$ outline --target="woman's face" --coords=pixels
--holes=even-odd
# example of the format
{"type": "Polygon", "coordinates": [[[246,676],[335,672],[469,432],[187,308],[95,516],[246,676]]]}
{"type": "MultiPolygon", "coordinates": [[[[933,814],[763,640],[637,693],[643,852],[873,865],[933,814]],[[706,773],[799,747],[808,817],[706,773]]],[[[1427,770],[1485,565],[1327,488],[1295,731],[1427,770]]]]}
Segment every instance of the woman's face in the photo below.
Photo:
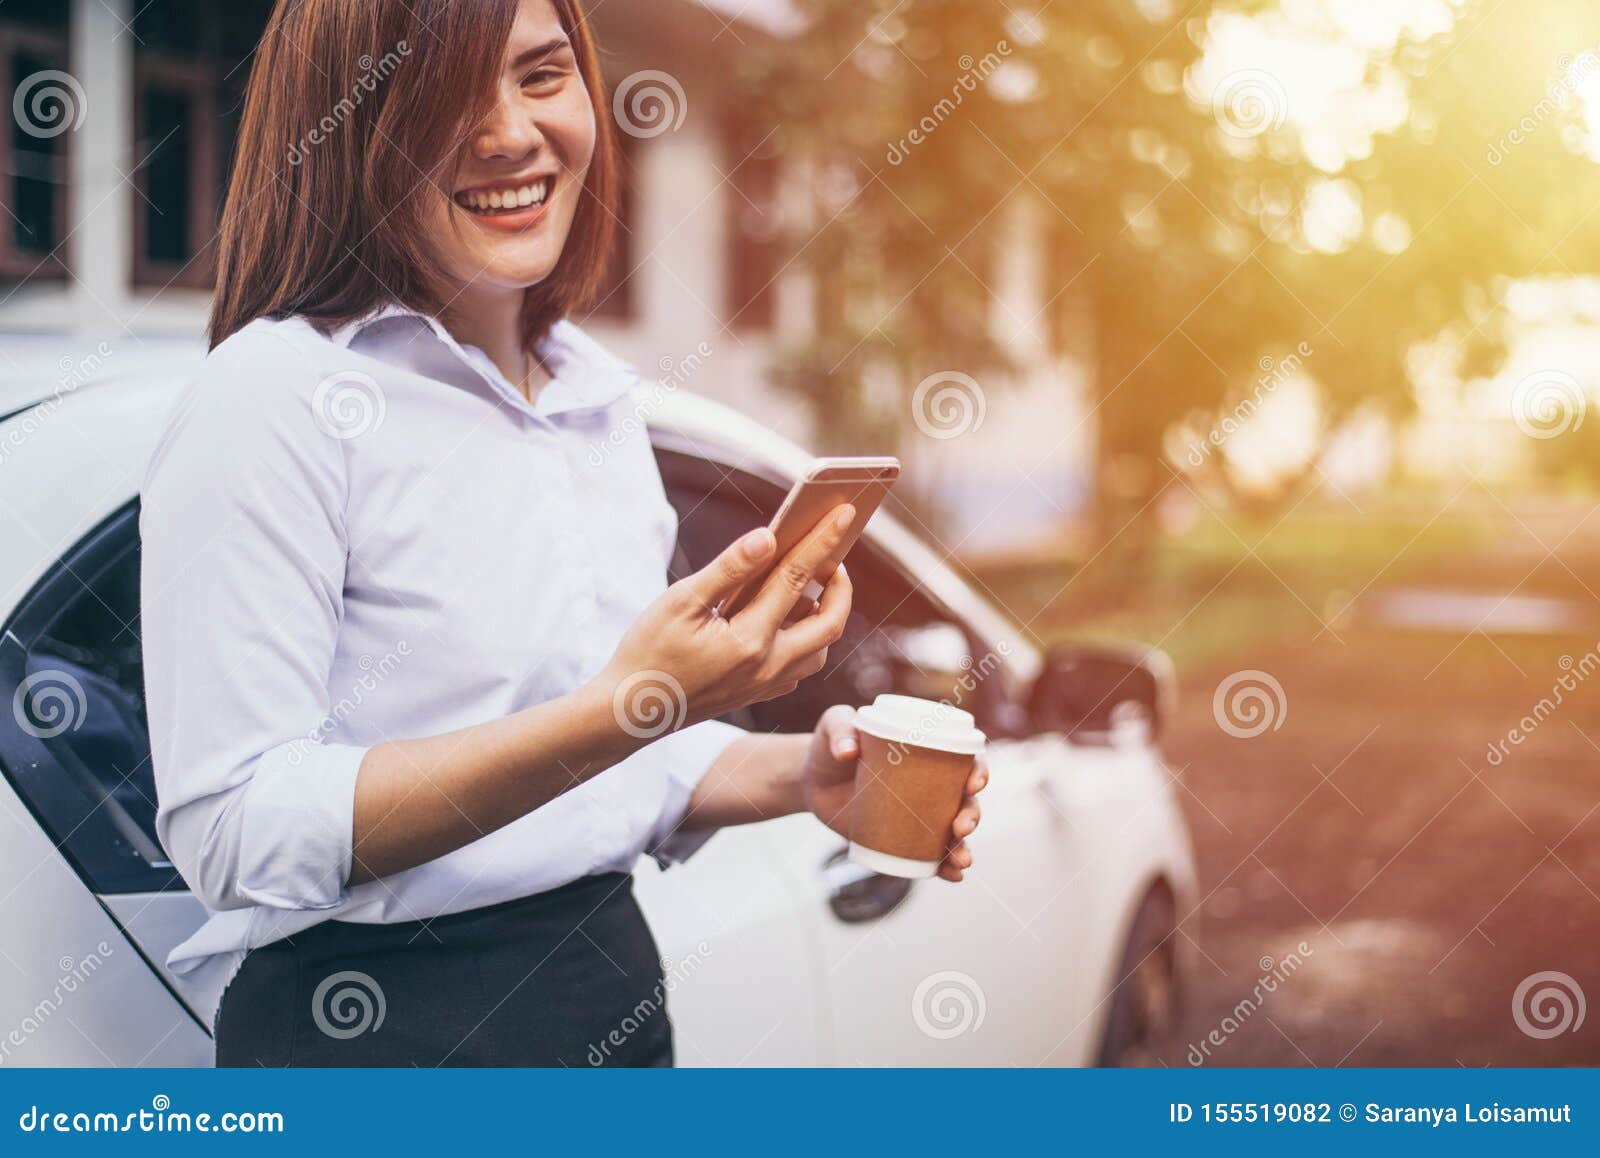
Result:
{"type": "Polygon", "coordinates": [[[545,279],[553,271],[575,218],[595,144],[595,111],[574,54],[551,0],[520,0],[491,110],[466,136],[454,171],[432,199],[427,226],[432,246],[456,285],[447,288],[446,297],[471,289],[522,290],[545,279]]]}

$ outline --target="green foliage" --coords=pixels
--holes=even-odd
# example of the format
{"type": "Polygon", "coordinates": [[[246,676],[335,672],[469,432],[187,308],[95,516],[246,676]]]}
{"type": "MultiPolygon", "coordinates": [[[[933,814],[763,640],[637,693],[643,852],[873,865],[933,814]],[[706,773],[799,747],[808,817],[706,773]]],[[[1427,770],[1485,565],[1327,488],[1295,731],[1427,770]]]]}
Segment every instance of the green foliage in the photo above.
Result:
{"type": "Polygon", "coordinates": [[[1040,202],[1050,341],[1092,367],[1104,505],[1137,508],[1169,478],[1162,438],[1181,419],[1209,426],[1254,385],[1262,357],[1281,358],[1305,342],[1330,431],[1359,406],[1402,414],[1411,403],[1405,360],[1416,341],[1451,331],[1477,353],[1500,348],[1498,290],[1508,276],[1595,269],[1596,165],[1575,151],[1571,110],[1556,110],[1526,142],[1491,162],[1496,134],[1517,124],[1559,77],[1558,50],[1600,49],[1600,14],[1557,0],[1506,6],[1459,0],[1454,28],[1402,36],[1389,55],[1368,60],[1366,84],[1404,84],[1411,114],[1331,173],[1307,160],[1293,122],[1257,134],[1232,132],[1193,78],[1219,14],[1272,11],[1274,4],[1093,0],[1034,5],[963,0],[802,0],[808,31],[776,45],[748,75],[751,117],[773,127],[779,149],[811,166],[811,210],[790,220],[791,255],[815,277],[818,308],[814,336],[783,354],[778,376],[826,415],[850,414],[859,445],[880,449],[906,430],[910,391],[929,373],[957,369],[987,383],[1001,379],[1013,356],[992,337],[993,284],[1009,203],[1018,198],[1040,202]],[[1300,215],[1308,192],[1332,178],[1349,182],[1361,204],[1363,230],[1331,253],[1309,244],[1300,215]]]}

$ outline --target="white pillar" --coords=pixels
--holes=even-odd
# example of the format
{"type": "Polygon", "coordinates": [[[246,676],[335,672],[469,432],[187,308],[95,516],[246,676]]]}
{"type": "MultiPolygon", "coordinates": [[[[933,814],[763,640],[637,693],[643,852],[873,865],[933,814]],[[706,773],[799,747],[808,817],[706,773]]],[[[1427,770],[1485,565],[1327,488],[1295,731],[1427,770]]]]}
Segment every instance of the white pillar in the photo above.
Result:
{"type": "Polygon", "coordinates": [[[1012,196],[997,215],[996,223],[1001,239],[990,285],[992,332],[1028,365],[1045,357],[1046,319],[1042,309],[1046,301],[1045,239],[1052,209],[1026,190],[1012,196]]]}
{"type": "Polygon", "coordinates": [[[738,344],[721,329],[725,298],[726,196],[736,196],[721,181],[718,143],[711,131],[697,124],[692,110],[685,126],[645,143],[638,154],[642,172],[633,261],[643,263],[634,276],[639,325],[648,333],[657,336],[664,352],[685,352],[703,339],[716,347],[738,344]]]}
{"type": "Polygon", "coordinates": [[[70,191],[68,217],[71,234],[65,253],[73,277],[71,326],[81,332],[123,333],[132,262],[133,166],[133,58],[136,42],[131,31],[133,0],[71,0],[69,71],[83,88],[87,110],[82,125],[68,137],[70,191]]]}
{"type": "MultiPolygon", "coordinates": [[[[783,266],[771,291],[775,294],[775,331],[780,340],[802,342],[812,335],[816,326],[815,295],[817,291],[814,277],[801,259],[783,266]]],[[[785,157],[780,162],[777,197],[780,223],[796,225],[795,234],[811,237],[819,224],[815,214],[815,202],[812,192],[817,186],[816,165],[807,157],[785,157]]]]}

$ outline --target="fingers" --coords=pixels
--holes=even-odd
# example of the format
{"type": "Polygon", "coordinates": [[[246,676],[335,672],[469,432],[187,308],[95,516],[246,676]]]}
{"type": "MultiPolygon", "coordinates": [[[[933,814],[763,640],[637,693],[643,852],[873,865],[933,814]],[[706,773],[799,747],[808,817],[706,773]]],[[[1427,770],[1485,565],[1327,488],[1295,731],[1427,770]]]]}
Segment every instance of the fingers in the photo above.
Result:
{"type": "Polygon", "coordinates": [[[707,612],[732,595],[767,566],[776,548],[776,540],[768,528],[762,527],[748,533],[731,545],[706,567],[683,580],[683,585],[707,612]]]}
{"type": "Polygon", "coordinates": [[[782,661],[787,664],[797,662],[814,653],[825,649],[842,636],[853,603],[853,588],[845,567],[840,564],[824,589],[817,613],[781,630],[774,646],[782,661]]]}
{"type": "Polygon", "coordinates": [[[786,618],[783,626],[788,627],[816,613],[820,608],[820,603],[815,600],[809,600],[802,598],[786,618]]]}
{"type": "Polygon", "coordinates": [[[965,799],[953,823],[952,830],[955,836],[963,839],[971,835],[976,829],[981,819],[981,807],[976,799],[970,796],[965,799]]]}
{"type": "Polygon", "coordinates": [[[849,504],[844,504],[822,520],[803,541],[780,562],[766,579],[757,595],[735,618],[754,624],[769,637],[777,631],[814,576],[830,559],[843,542],[854,521],[855,509],[849,504]]]}
{"type": "Polygon", "coordinates": [[[941,878],[953,882],[958,882],[962,880],[966,869],[970,868],[973,862],[972,854],[966,842],[960,840],[948,853],[941,864],[938,873],[941,878]]]}
{"type": "Polygon", "coordinates": [[[955,882],[962,880],[965,870],[973,865],[973,856],[967,839],[976,829],[982,816],[978,802],[971,796],[967,796],[952,825],[952,831],[957,840],[941,863],[938,875],[943,879],[955,882]]]}
{"type": "Polygon", "coordinates": [[[855,710],[847,705],[836,705],[823,713],[818,722],[818,731],[825,740],[829,753],[836,761],[843,762],[854,759],[858,755],[859,747],[854,722],[855,710]]]}
{"type": "Polygon", "coordinates": [[[980,754],[975,761],[966,786],[966,792],[969,797],[974,796],[986,786],[989,780],[989,770],[986,758],[980,754]]]}

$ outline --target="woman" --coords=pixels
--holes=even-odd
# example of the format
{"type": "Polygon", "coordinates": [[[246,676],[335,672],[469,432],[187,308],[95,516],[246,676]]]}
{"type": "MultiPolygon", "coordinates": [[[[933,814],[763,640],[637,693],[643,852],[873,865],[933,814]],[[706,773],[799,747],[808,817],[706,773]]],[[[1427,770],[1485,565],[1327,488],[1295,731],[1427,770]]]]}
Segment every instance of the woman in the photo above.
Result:
{"type": "MultiPolygon", "coordinates": [[[[624,412],[634,375],[565,318],[592,298],[608,257],[617,179],[595,48],[577,0],[280,0],[255,61],[222,228],[211,354],[173,416],[144,486],[143,636],[162,842],[212,918],[169,962],[222,996],[215,1032],[220,1065],[582,1064],[662,981],[657,953],[627,875],[642,852],[679,859],[715,828],[807,810],[837,830],[845,823],[857,747],[848,707],[829,710],[813,735],[747,735],[713,718],[789,690],[821,667],[849,612],[852,589],[841,568],[815,603],[794,604],[849,519],[844,507],[782,561],[765,529],[748,534],[697,575],[665,585],[677,524],[639,424],[624,412]],[[716,615],[718,601],[752,577],[762,594],[731,620],[716,615]]],[[[617,1064],[671,1064],[671,1027],[662,1011],[603,1056],[617,1064]]],[[[940,871],[958,881],[972,857],[958,840],[940,871]]],[[[968,836],[979,819],[969,798],[954,831],[968,836]]]]}

